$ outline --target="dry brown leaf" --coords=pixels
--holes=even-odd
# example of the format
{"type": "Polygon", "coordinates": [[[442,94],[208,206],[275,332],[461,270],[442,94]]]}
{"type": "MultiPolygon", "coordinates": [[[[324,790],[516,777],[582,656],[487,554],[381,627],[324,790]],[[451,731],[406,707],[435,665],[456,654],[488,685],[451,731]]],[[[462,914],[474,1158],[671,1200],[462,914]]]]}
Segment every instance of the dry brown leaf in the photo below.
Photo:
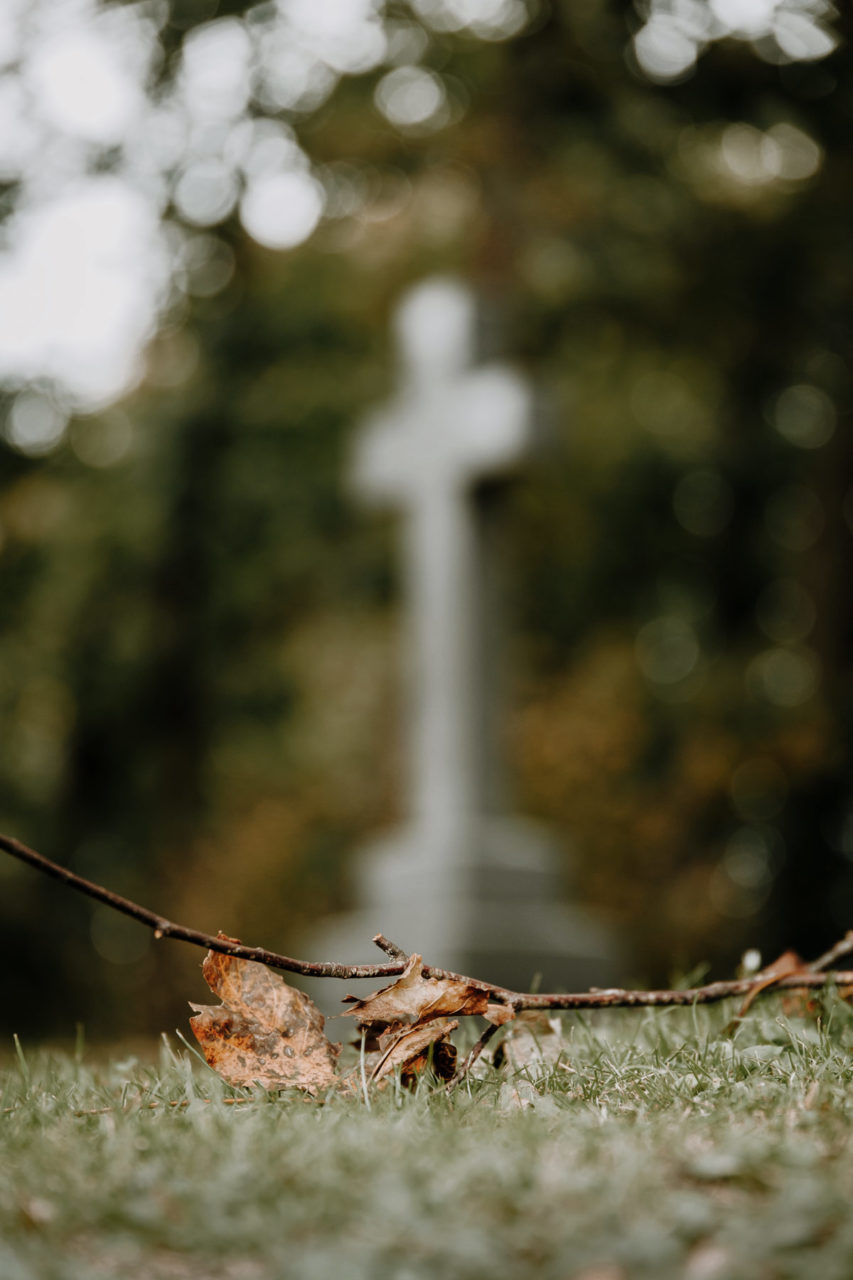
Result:
{"type": "MultiPolygon", "coordinates": [[[[792,1018],[814,1019],[820,1012],[822,1006],[820,1000],[813,995],[802,989],[785,991],[781,998],[781,1009],[785,1017],[792,1018]]],[[[839,989],[839,994],[846,999],[842,989],[839,989]]]]}
{"type": "Polygon", "coordinates": [[[401,1029],[395,1028],[388,1031],[380,1039],[380,1056],[371,1073],[371,1080],[378,1081],[399,1067],[404,1080],[412,1078],[425,1067],[429,1059],[429,1050],[433,1046],[433,1068],[443,1079],[450,1079],[455,1072],[456,1052],[449,1040],[450,1035],[458,1026],[458,1020],[439,1018],[401,1029]]]}
{"type": "Polygon", "coordinates": [[[298,1088],[315,1095],[340,1083],[334,1067],[341,1047],[330,1042],[324,1034],[324,1017],[307,995],[287,985],[281,977],[264,965],[209,951],[201,969],[210,989],[223,1000],[221,1006],[190,1005],[196,1012],[189,1022],[209,1065],[232,1085],[249,1087],[256,1083],[268,1089],[298,1088]]]}
{"type": "Polygon", "coordinates": [[[485,1012],[485,1017],[496,1026],[501,1026],[514,1020],[517,1015],[515,1010],[509,1005],[496,1002],[489,1002],[485,1012]]]}
{"type": "Polygon", "coordinates": [[[354,1006],[344,1016],[355,1016],[360,1027],[378,1023],[391,1025],[395,1023],[413,1024],[451,1015],[463,1016],[487,1013],[489,1005],[487,992],[468,982],[445,978],[424,978],[421,972],[423,963],[421,955],[413,954],[409,958],[404,972],[397,981],[361,1000],[351,997],[346,997],[354,1006]]]}
{"type": "Polygon", "coordinates": [[[761,970],[756,976],[756,985],[747,994],[737,1014],[738,1019],[743,1018],[760,993],[772,986],[780,979],[800,973],[807,973],[812,972],[806,962],[794,951],[789,949],[784,952],[775,960],[761,970]]]}

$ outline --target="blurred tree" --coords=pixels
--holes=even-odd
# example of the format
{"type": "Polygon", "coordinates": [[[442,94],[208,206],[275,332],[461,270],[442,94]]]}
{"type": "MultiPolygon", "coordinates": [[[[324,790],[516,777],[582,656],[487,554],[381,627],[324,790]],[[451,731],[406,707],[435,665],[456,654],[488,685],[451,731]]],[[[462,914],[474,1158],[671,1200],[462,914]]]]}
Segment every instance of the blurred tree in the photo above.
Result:
{"type": "MultiPolygon", "coordinates": [[[[315,65],[297,103],[272,76],[256,93],[251,118],[279,116],[297,131],[252,135],[242,208],[208,206],[192,155],[172,177],[172,275],[180,284],[148,349],[145,380],[117,407],[77,416],[51,443],[32,433],[45,383],[10,394],[2,478],[0,824],[86,873],[202,928],[222,927],[287,951],[304,923],[346,900],[348,850],[392,816],[397,793],[393,545],[387,525],[353,511],[345,486],[348,432],[362,409],[388,393],[385,328],[391,304],[408,281],[432,270],[463,271],[491,302],[492,344],[521,358],[550,397],[548,449],[511,501],[517,706],[508,729],[521,803],[566,836],[577,893],[627,932],[649,977],[665,978],[673,959],[730,965],[744,945],[821,947],[846,927],[852,897],[850,536],[853,521],[848,344],[851,75],[848,16],[789,3],[767,6],[766,29],[726,27],[725,4],[631,5],[422,2],[384,12],[384,54],[315,65]],[[313,237],[279,252],[288,218],[269,221],[260,155],[288,155],[304,178],[286,191],[289,217],[314,190],[293,154],[297,133],[327,210],[313,237]]],[[[194,989],[197,955],[154,954],[149,938],[13,865],[0,865],[0,937],[17,979],[3,1015],[13,1030],[67,1031],[71,1007],[98,1033],[170,1027],[194,989]]],[[[197,49],[224,41],[233,67],[245,30],[272,40],[266,7],[208,24],[214,7],[173,4],[154,96],[206,74],[197,49]]],[[[213,147],[217,161],[239,145],[227,130],[213,147]]]]}

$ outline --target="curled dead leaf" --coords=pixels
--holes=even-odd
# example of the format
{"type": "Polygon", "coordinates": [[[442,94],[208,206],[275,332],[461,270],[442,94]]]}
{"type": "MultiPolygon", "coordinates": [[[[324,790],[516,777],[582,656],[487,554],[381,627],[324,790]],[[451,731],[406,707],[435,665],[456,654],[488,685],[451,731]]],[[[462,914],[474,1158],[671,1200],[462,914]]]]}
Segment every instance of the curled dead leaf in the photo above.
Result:
{"type": "Polygon", "coordinates": [[[421,955],[413,954],[409,959],[404,972],[397,981],[361,1000],[354,997],[345,998],[354,1005],[344,1016],[355,1016],[361,1028],[379,1023],[388,1025],[421,1023],[445,1016],[486,1015],[489,1007],[488,992],[469,982],[446,978],[426,978],[422,973],[423,962],[421,955]]]}
{"type": "Polygon", "coordinates": [[[771,987],[780,979],[798,974],[811,973],[809,965],[794,951],[789,948],[756,975],[756,984],[747,994],[736,1016],[737,1020],[743,1018],[760,993],[771,987]]]}
{"type": "Polygon", "coordinates": [[[264,965],[209,951],[201,969],[210,989],[223,1000],[219,1006],[190,1005],[196,1012],[189,1022],[209,1065],[231,1084],[248,1088],[256,1083],[268,1089],[297,1088],[315,1095],[341,1083],[334,1069],[341,1046],[330,1043],[323,1031],[325,1018],[308,996],[285,983],[283,978],[264,965]]]}
{"type": "Polygon", "coordinates": [[[512,1005],[489,1001],[485,1013],[486,1019],[496,1026],[501,1026],[512,1021],[517,1017],[516,1012],[512,1005]]]}
{"type": "Polygon", "coordinates": [[[453,1078],[456,1062],[456,1051],[449,1038],[451,1034],[459,1025],[458,1021],[441,1018],[403,1028],[392,1028],[379,1038],[379,1059],[374,1066],[371,1075],[372,1081],[378,1081],[399,1067],[404,1081],[413,1079],[428,1063],[432,1048],[432,1066],[438,1076],[444,1079],[453,1078]]]}

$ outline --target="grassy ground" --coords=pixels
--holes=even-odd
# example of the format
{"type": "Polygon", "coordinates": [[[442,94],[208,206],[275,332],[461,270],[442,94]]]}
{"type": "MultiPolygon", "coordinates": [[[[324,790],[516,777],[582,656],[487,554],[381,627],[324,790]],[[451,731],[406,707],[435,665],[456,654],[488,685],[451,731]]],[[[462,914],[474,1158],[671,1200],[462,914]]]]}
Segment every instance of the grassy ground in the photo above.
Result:
{"type": "Polygon", "coordinates": [[[413,1095],[392,1086],[366,1106],[363,1099],[332,1098],[324,1103],[230,1090],[177,1042],[152,1066],[131,1058],[93,1067],[68,1055],[27,1054],[0,1073],[0,1276],[5,1280],[290,1280],[418,1280],[422,1277],[566,1280],[793,1278],[848,1280],[853,1274],[853,1152],[851,1146],[853,1017],[845,1005],[830,1002],[821,1020],[785,1020],[772,998],[730,1038],[720,1035],[720,1011],[611,1016],[607,1025],[567,1017],[560,1058],[548,1067],[490,1068],[449,1096],[426,1080],[413,1095]]]}

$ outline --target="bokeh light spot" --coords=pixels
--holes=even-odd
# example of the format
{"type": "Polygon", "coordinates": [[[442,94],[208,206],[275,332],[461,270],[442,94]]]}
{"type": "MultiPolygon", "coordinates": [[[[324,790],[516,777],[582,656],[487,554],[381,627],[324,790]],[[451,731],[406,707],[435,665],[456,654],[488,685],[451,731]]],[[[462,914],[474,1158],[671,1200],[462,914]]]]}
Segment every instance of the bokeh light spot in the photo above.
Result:
{"type": "Polygon", "coordinates": [[[675,615],[663,615],[645,624],[638,633],[635,644],[635,651],[638,664],[644,676],[652,683],[662,685],[676,684],[690,675],[696,667],[700,656],[700,646],[694,630],[686,620],[675,615]]]}
{"type": "Polygon", "coordinates": [[[782,10],[776,17],[773,26],[773,37],[781,52],[791,61],[814,61],[826,57],[837,47],[838,41],[836,36],[818,23],[810,14],[782,10]]]}
{"type": "Polygon", "coordinates": [[[196,226],[213,226],[223,221],[235,207],[238,194],[238,182],[234,170],[216,158],[206,158],[193,163],[186,167],[179,177],[172,196],[177,210],[186,221],[196,226]]]}
{"type": "Polygon", "coordinates": [[[733,805],[740,816],[748,822],[765,822],[777,816],[783,807],[788,791],[787,779],[783,770],[774,760],[764,757],[754,757],[743,762],[734,770],[730,782],[730,793],[733,805]]]}
{"type": "Polygon", "coordinates": [[[4,432],[6,440],[23,454],[36,457],[50,453],[63,439],[68,421],[68,412],[51,398],[34,390],[26,390],[17,395],[8,413],[4,432]]]}
{"type": "Polygon", "coordinates": [[[784,181],[798,182],[809,179],[819,170],[823,157],[822,149],[815,140],[802,130],[787,122],[780,122],[769,129],[762,142],[764,164],[784,181]]]}
{"type": "Polygon", "coordinates": [[[89,411],[117,397],[136,382],[141,345],[148,337],[166,289],[170,264],[158,221],[158,209],[117,177],[97,176],[81,182],[15,220],[8,227],[9,252],[0,254],[0,375],[45,379],[60,387],[77,408],[89,411]]]}
{"type": "Polygon", "coordinates": [[[761,593],[756,604],[756,617],[758,624],[768,639],[780,645],[793,644],[805,639],[813,628],[816,618],[816,610],[811,596],[799,582],[790,578],[780,578],[769,584],[761,593]]]}
{"type": "Polygon", "coordinates": [[[688,377],[677,368],[652,368],[637,377],[630,389],[630,406],[636,421],[656,437],[661,445],[678,455],[695,454],[697,445],[707,439],[713,430],[713,419],[708,404],[703,402],[688,377]]]}
{"type": "Polygon", "coordinates": [[[164,326],[153,339],[146,353],[146,377],[152,386],[168,389],[183,385],[197,372],[200,362],[200,345],[195,333],[186,327],[164,326]]]}
{"type": "Polygon", "coordinates": [[[281,121],[265,120],[242,121],[234,130],[234,135],[240,135],[240,141],[235,144],[236,159],[247,177],[255,177],[288,169],[308,169],[310,165],[309,159],[296,140],[293,130],[281,121]]]}
{"type": "MultiPolygon", "coordinates": [[[[738,828],[729,838],[711,881],[711,896],[715,906],[725,917],[746,919],[757,913],[765,903],[771,891],[776,873],[784,855],[784,846],[777,830],[766,825],[750,824],[738,828]]],[[[752,951],[744,955],[742,964],[745,969],[758,970],[761,965],[760,952],[752,951]]],[[[746,762],[745,767],[773,762],[746,762]]]]}
{"type": "Polygon", "coordinates": [[[284,110],[307,112],[315,110],[326,100],[338,81],[334,71],[322,61],[294,43],[292,32],[286,28],[276,28],[269,32],[265,32],[259,40],[257,57],[258,61],[254,96],[261,105],[273,111],[284,110]]]}
{"type": "Polygon", "coordinates": [[[747,670],[747,684],[755,694],[780,707],[796,707],[806,702],[815,694],[820,678],[820,667],[817,657],[809,650],[777,647],[765,651],[755,658],[747,670]]]}
{"type": "Polygon", "coordinates": [[[772,422],[780,434],[791,443],[802,448],[813,449],[820,448],[830,440],[836,428],[836,413],[834,405],[829,396],[819,388],[806,384],[797,384],[786,388],[777,398],[772,413],[772,422]]]}
{"type": "Polygon", "coordinates": [[[291,45],[305,51],[340,74],[361,74],[378,65],[385,55],[387,46],[378,11],[380,7],[376,0],[313,0],[287,0],[278,6],[284,21],[280,29],[291,45]]]}
{"type": "Polygon", "coordinates": [[[249,101],[251,44],[248,33],[243,23],[232,17],[211,22],[195,29],[188,34],[183,44],[180,82],[183,99],[191,116],[198,120],[217,120],[234,118],[241,114],[249,101]]]}
{"type": "Polygon", "coordinates": [[[385,29],[387,43],[386,62],[392,65],[415,64],[425,55],[430,43],[430,37],[422,25],[413,21],[391,20],[386,22],[385,29]]]}
{"type": "Polygon", "coordinates": [[[721,915],[730,919],[745,920],[754,916],[762,909],[768,898],[771,885],[769,881],[752,886],[745,884],[744,868],[750,865],[737,858],[729,860],[725,856],[720,864],[716,867],[709,886],[711,902],[721,915]]]}
{"type": "Polygon", "coordinates": [[[233,250],[221,237],[208,234],[198,234],[188,237],[183,250],[183,263],[186,274],[186,288],[188,293],[197,297],[213,297],[227,287],[234,275],[235,261],[233,250]]]}
{"type": "Polygon", "coordinates": [[[481,39],[490,40],[506,39],[522,30],[529,18],[528,6],[521,0],[414,0],[413,6],[420,17],[428,26],[437,31],[455,32],[468,30],[481,39]]]}
{"type": "Polygon", "coordinates": [[[709,6],[714,17],[728,34],[755,38],[770,30],[775,12],[780,0],[710,0],[709,6]]]}
{"type": "Polygon", "coordinates": [[[376,87],[375,100],[380,111],[399,130],[422,130],[441,127],[448,117],[447,94],[441,79],[433,72],[417,66],[397,67],[385,75],[376,87]]]}
{"type": "Polygon", "coordinates": [[[325,194],[325,206],[324,213],[327,218],[345,218],[354,216],[362,210],[368,197],[369,189],[368,177],[363,168],[343,162],[334,162],[319,169],[317,176],[323,185],[325,194]]]}
{"type": "Polygon", "coordinates": [[[725,172],[737,181],[745,185],[758,185],[772,181],[778,171],[778,160],[775,148],[767,146],[767,140],[761,130],[748,123],[738,122],[728,126],[723,130],[720,140],[720,159],[725,172]]]}
{"type": "Polygon", "coordinates": [[[276,174],[264,174],[250,181],[240,206],[240,216],[246,230],[259,244],[272,249],[289,249],[301,244],[312,234],[322,216],[324,205],[324,193],[321,184],[309,174],[299,171],[292,171],[276,174]]]}
{"type": "Polygon", "coordinates": [[[59,32],[37,49],[29,64],[28,73],[30,88],[42,114],[53,126],[91,142],[108,145],[118,143],[123,136],[128,123],[139,106],[140,92],[122,65],[120,43],[106,39],[95,30],[83,27],[59,32]]]}
{"type": "Polygon", "coordinates": [[[673,509],[678,521],[687,532],[700,537],[713,537],[722,532],[729,522],[734,508],[734,501],[731,487],[718,470],[711,468],[697,468],[684,474],[677,483],[673,496],[673,509]]]}
{"type": "Polygon", "coordinates": [[[792,484],[778,490],[770,496],[765,505],[765,524],[771,538],[783,549],[794,552],[802,552],[810,549],[818,540],[824,530],[825,518],[823,505],[817,494],[811,489],[799,484],[792,484]]]}
{"type": "Polygon", "coordinates": [[[115,408],[111,413],[94,417],[77,418],[72,422],[69,434],[69,441],[73,452],[84,465],[100,470],[111,468],[126,459],[130,452],[133,440],[133,431],[129,416],[115,408]]]}
{"type": "Polygon", "coordinates": [[[649,79],[664,83],[682,79],[693,70],[699,52],[697,41],[685,31],[670,13],[654,13],[634,37],[633,44],[634,54],[641,69],[649,79]]]}
{"type": "Polygon", "coordinates": [[[726,859],[730,856],[746,869],[751,862],[754,870],[741,870],[741,881],[752,879],[764,879],[766,875],[774,876],[785,862],[786,853],[784,840],[777,827],[758,821],[752,821],[738,828],[733,832],[726,845],[726,859]],[[763,867],[763,872],[757,869],[763,867]]]}

